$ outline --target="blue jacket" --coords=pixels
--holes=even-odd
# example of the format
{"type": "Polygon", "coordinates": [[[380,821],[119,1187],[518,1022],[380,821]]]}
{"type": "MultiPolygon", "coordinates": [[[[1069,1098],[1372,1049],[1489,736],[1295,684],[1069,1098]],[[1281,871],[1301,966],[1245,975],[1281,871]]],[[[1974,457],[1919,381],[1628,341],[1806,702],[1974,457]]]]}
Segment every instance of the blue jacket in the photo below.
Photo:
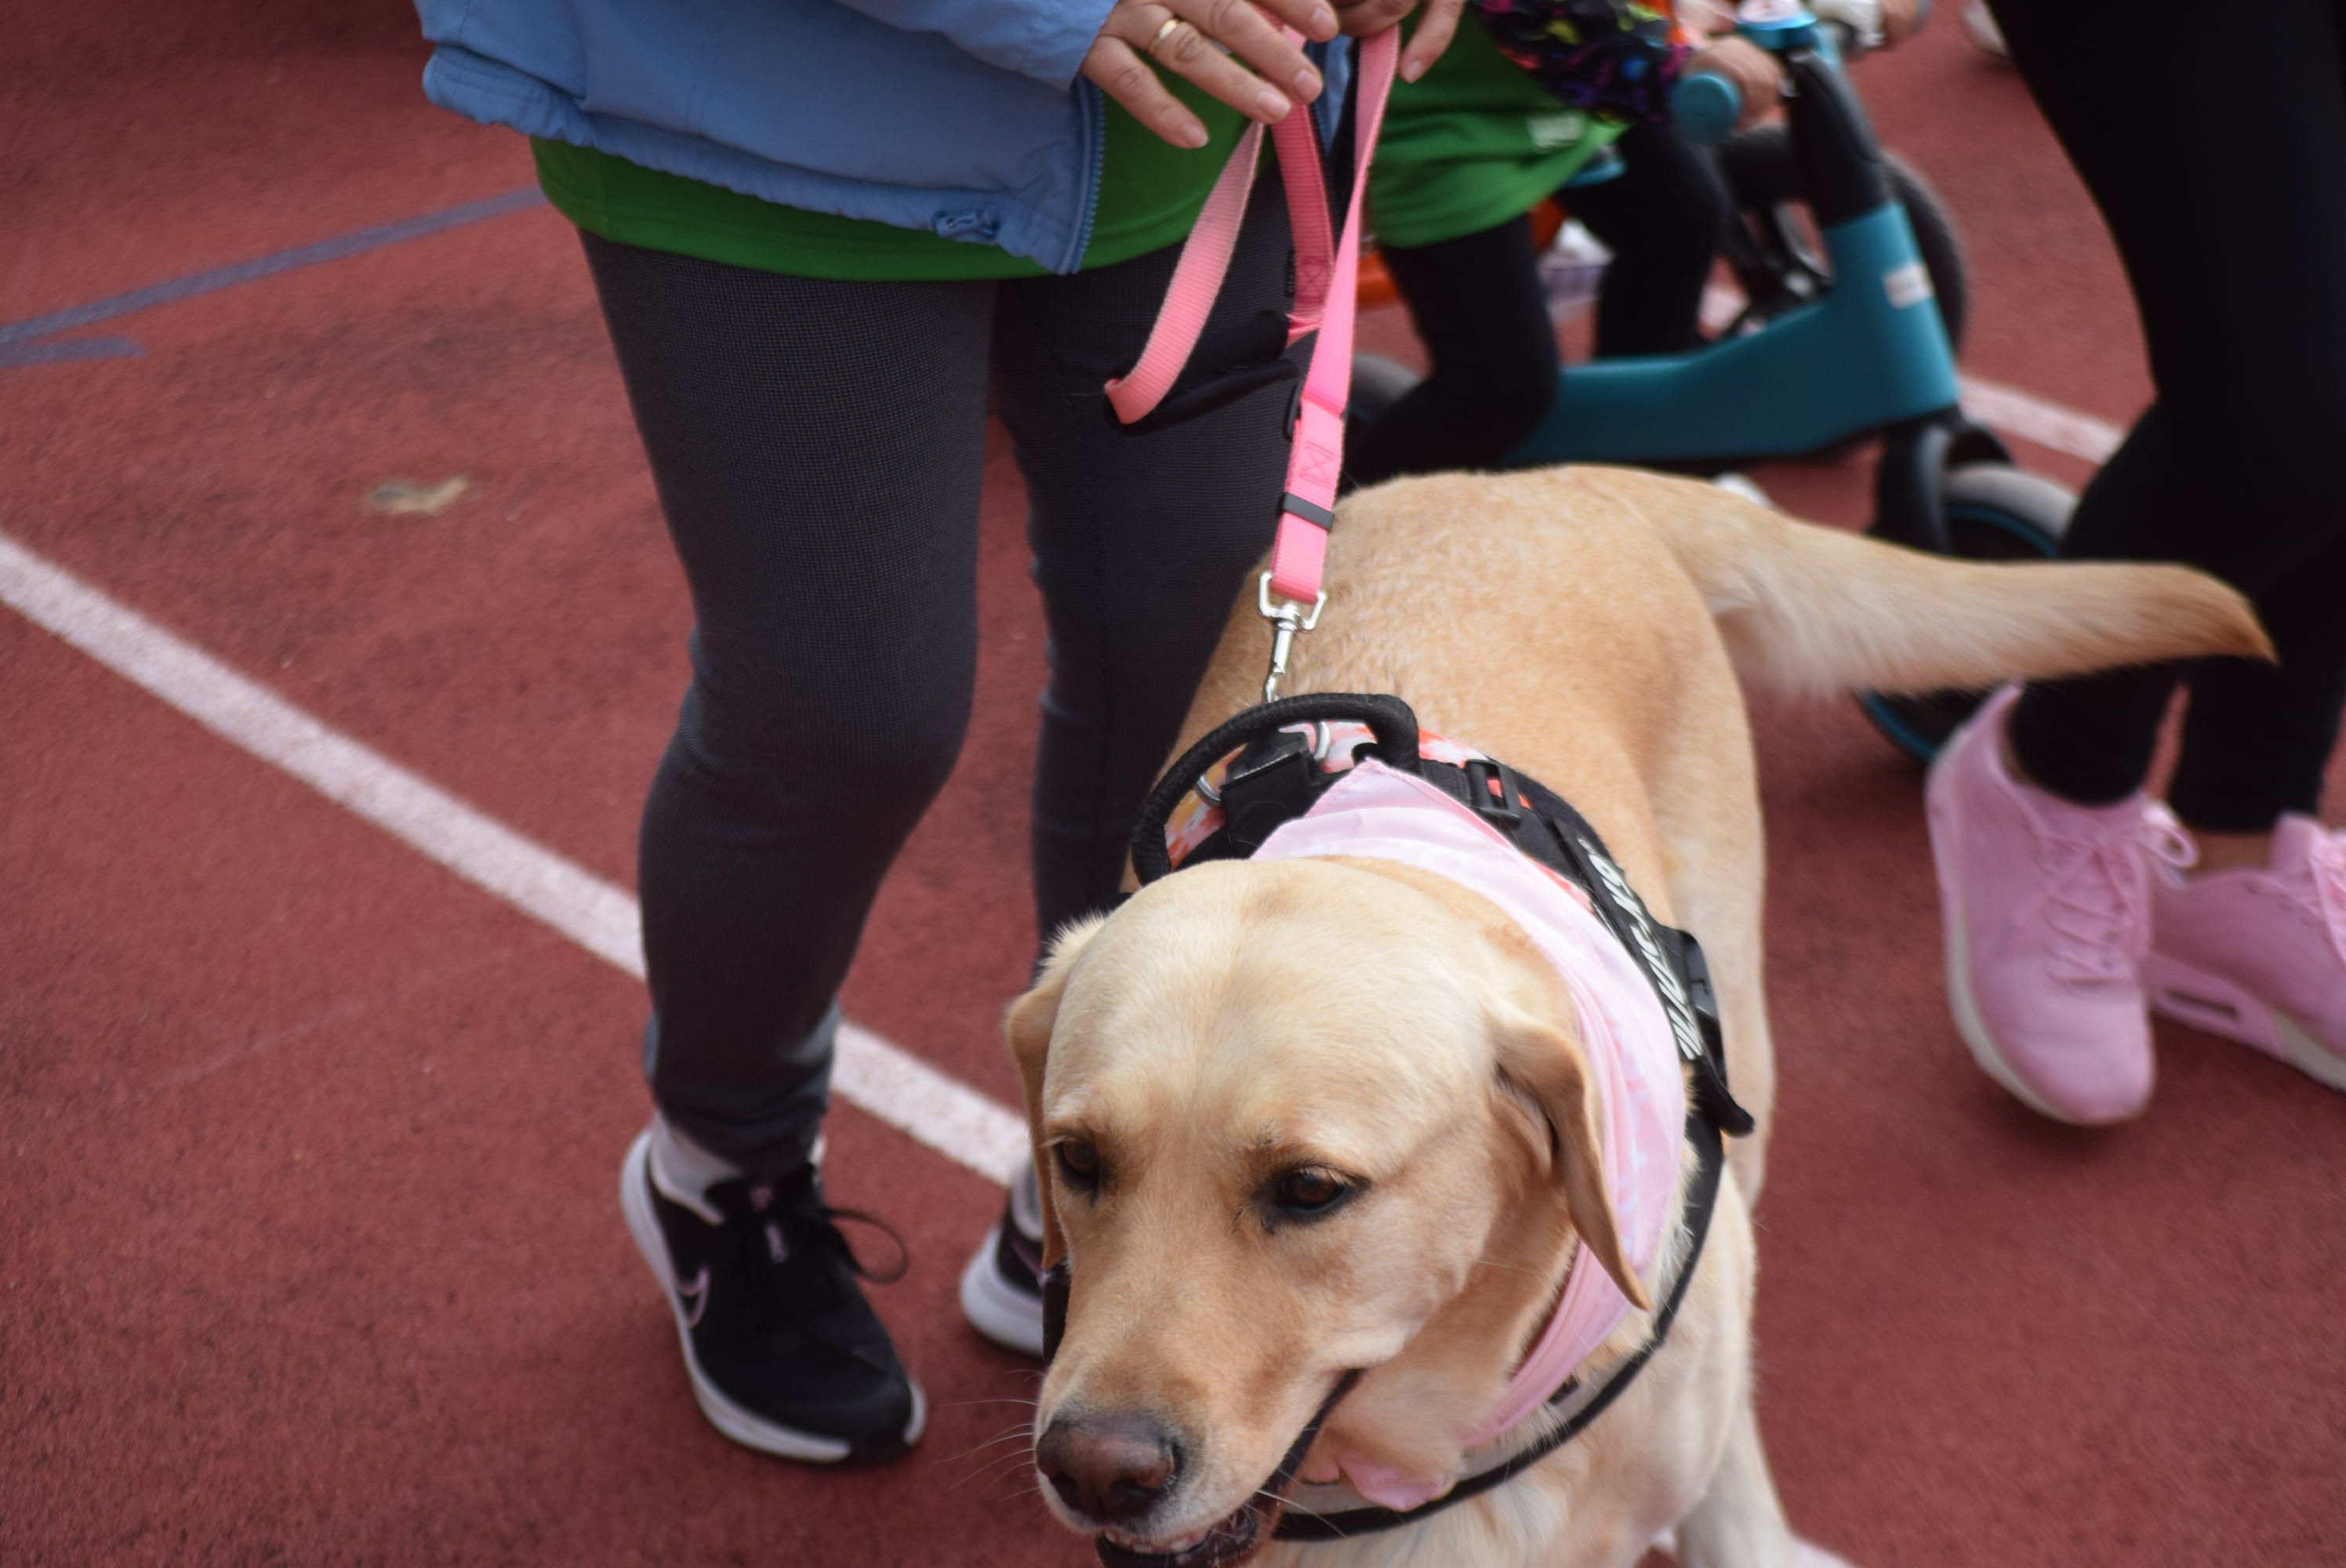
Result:
{"type": "Polygon", "coordinates": [[[416,0],[425,36],[436,47],[423,76],[431,101],[478,120],[585,146],[780,203],[995,244],[1059,272],[1074,270],[1086,242],[1102,142],[1102,100],[1087,83],[1070,88],[1111,0],[416,0]]]}
{"type": "MultiPolygon", "coordinates": [[[[425,36],[436,47],[423,76],[431,101],[475,119],[607,151],[640,165],[703,180],[775,202],[995,245],[1059,272],[1075,271],[1089,238],[1103,148],[1103,99],[1075,75],[1109,8],[1111,0],[416,0],[425,36]]],[[[1324,132],[1343,82],[1333,68],[1321,118],[1324,132]]]]}

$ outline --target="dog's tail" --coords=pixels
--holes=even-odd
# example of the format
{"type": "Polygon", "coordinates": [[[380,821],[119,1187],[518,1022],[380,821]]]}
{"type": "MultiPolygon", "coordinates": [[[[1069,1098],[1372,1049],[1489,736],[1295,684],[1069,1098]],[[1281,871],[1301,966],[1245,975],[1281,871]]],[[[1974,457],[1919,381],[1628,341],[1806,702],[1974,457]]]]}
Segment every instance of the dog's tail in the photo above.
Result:
{"type": "Polygon", "coordinates": [[[1990,687],[2008,680],[2060,677],[2122,666],[2213,655],[2273,657],[2271,647],[2245,598],[2201,572],[2174,565],[2064,563],[1985,564],[1952,560],[1826,527],[1797,523],[1753,504],[1724,501],[1702,507],[1658,509],[1653,520],[1712,610],[1738,668],[1760,685],[1799,691],[1827,692],[1862,687],[1894,693],[1990,687]]]}

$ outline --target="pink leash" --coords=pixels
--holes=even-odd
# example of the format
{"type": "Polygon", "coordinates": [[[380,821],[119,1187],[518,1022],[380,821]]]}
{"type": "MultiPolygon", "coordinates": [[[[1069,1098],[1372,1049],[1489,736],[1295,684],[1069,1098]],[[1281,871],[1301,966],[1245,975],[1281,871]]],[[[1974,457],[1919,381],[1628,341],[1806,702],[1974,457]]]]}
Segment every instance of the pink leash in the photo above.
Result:
{"type": "MultiPolygon", "coordinates": [[[[1280,515],[1269,568],[1259,585],[1259,606],[1274,629],[1273,651],[1263,693],[1269,701],[1286,672],[1295,635],[1313,629],[1327,599],[1321,582],[1341,462],[1352,366],[1362,221],[1370,165],[1397,63],[1400,33],[1396,27],[1359,45],[1354,179],[1341,239],[1333,233],[1312,115],[1299,107],[1273,127],[1296,251],[1296,299],[1287,334],[1290,344],[1316,331],[1319,334],[1300,392],[1280,515]]],[[[1158,318],[1134,369],[1104,388],[1118,420],[1131,423],[1156,409],[1185,369],[1226,277],[1254,180],[1264,127],[1256,123],[1245,133],[1211,191],[1178,260],[1158,318]]]]}

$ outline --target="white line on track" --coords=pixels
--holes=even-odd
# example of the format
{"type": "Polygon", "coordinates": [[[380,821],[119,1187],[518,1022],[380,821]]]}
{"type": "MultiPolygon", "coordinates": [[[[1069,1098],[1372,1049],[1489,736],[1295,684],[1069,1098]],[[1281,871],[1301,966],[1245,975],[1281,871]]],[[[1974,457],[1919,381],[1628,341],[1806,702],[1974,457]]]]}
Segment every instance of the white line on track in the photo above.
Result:
{"type": "MultiPolygon", "coordinates": [[[[1959,378],[1964,407],[1978,422],[2046,449],[2078,457],[2098,466],[2113,453],[2125,437],[2123,428],[2005,385],[1965,375],[1959,378]]],[[[1706,327],[1715,332],[1729,324],[1742,307],[1742,297],[1733,290],[1715,284],[1706,290],[1700,316],[1706,327]]]]}
{"type": "Polygon", "coordinates": [[[2125,431],[2113,423],[2067,409],[2016,389],[1964,375],[1960,380],[1964,410],[1981,423],[2047,449],[2082,458],[2097,466],[2106,462],[2124,440],[2125,431]]]}
{"type": "MultiPolygon", "coordinates": [[[[346,735],[342,735],[190,643],[0,535],[0,601],[241,749],[295,778],[445,868],[635,978],[644,976],[638,905],[630,895],[346,735]]],[[[1025,1121],[998,1102],[851,1023],[841,1030],[833,1085],[843,1097],[986,1178],[1000,1182],[1025,1153],[1025,1121]]]]}
{"type": "MultiPolygon", "coordinates": [[[[240,749],[282,770],[459,876],[639,981],[644,972],[637,901],[627,893],[318,719],[193,645],[0,534],[0,601],[240,749]]],[[[1024,1120],[1010,1109],[868,1031],[849,1023],[841,1029],[833,1083],[839,1095],[980,1176],[1000,1183],[1027,1153],[1024,1120]]],[[[1803,1541],[1800,1568],[1850,1568],[1844,1561],[1803,1541]]]]}

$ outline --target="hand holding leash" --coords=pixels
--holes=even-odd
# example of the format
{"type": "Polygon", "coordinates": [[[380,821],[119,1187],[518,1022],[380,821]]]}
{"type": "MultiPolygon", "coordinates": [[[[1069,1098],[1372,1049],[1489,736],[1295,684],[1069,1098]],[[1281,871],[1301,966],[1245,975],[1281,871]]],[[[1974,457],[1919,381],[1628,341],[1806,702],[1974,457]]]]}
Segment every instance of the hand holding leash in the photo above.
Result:
{"type": "Polygon", "coordinates": [[[1415,82],[1444,51],[1452,40],[1467,0],[1425,0],[1421,8],[1420,0],[1335,0],[1342,32],[1349,36],[1365,37],[1398,25],[1410,14],[1422,8],[1423,14],[1399,61],[1399,75],[1403,81],[1415,82]]]}
{"type": "MultiPolygon", "coordinates": [[[[1397,64],[1399,33],[1389,27],[1364,39],[1357,54],[1358,111],[1353,117],[1355,180],[1339,233],[1329,208],[1320,139],[1308,117],[1282,118],[1273,130],[1295,246],[1295,296],[1288,324],[1289,345],[1316,334],[1310,362],[1291,409],[1290,463],[1269,565],[1259,586],[1259,606],[1273,631],[1273,650],[1263,690],[1267,701],[1276,697],[1299,635],[1314,627],[1327,597],[1321,588],[1324,555],[1341,467],[1343,425],[1349,393],[1366,171],[1376,143],[1397,64]]],[[[1248,127],[1207,199],[1178,260],[1158,319],[1133,367],[1103,387],[1115,418],[1127,424],[1146,418],[1159,406],[1188,361],[1228,270],[1245,212],[1264,133],[1260,126],[1248,127]]]]}
{"type": "Polygon", "coordinates": [[[1326,0],[1116,0],[1081,66],[1081,74],[1169,144],[1195,149],[1209,141],[1206,127],[1166,87],[1150,63],[1194,83],[1232,107],[1264,125],[1279,122],[1298,104],[1315,101],[1323,87],[1321,76],[1281,25],[1313,41],[1325,42],[1338,34],[1338,17],[1326,0]]]}

